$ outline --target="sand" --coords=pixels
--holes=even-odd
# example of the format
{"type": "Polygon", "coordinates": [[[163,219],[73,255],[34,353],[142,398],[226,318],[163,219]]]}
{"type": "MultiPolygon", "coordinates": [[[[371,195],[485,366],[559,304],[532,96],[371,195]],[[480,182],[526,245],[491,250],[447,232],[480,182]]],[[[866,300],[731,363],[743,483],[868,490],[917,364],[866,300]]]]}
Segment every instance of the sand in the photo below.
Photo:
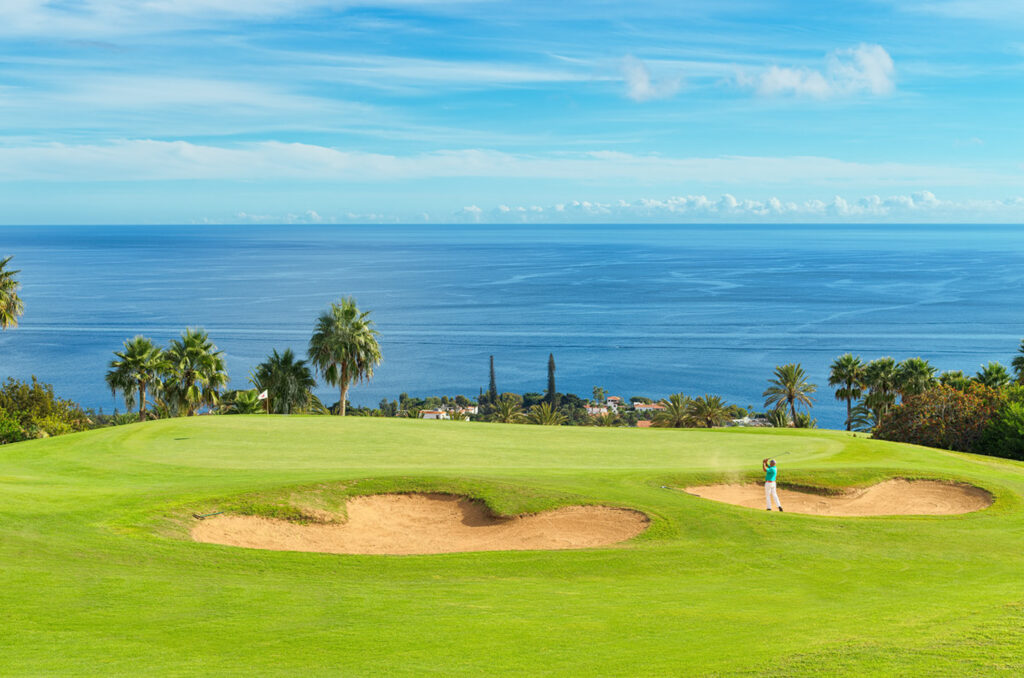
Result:
{"type": "MultiPolygon", "coordinates": [[[[836,516],[942,515],[962,514],[979,510],[990,506],[994,498],[990,493],[974,486],[933,481],[913,481],[894,479],[863,489],[851,490],[839,495],[823,495],[781,488],[777,491],[785,512],[836,516]]],[[[703,498],[761,510],[765,510],[765,493],[763,484],[726,484],[689,487],[684,491],[703,498]]]]}
{"type": "Polygon", "coordinates": [[[341,524],[300,524],[282,520],[240,515],[223,515],[198,521],[190,532],[195,541],[270,550],[301,551],[343,554],[377,554],[402,555],[476,551],[580,549],[611,545],[632,538],[645,530],[650,521],[644,514],[634,510],[595,506],[574,506],[534,515],[509,518],[494,518],[483,504],[460,497],[438,494],[390,494],[352,498],[347,504],[348,520],[341,524]]]}

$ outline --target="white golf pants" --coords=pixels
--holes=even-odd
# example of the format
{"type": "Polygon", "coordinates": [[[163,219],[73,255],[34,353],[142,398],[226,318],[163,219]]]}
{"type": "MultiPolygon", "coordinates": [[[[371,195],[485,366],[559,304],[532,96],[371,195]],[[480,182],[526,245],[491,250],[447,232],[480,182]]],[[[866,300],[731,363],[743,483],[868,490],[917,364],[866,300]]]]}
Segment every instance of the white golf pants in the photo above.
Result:
{"type": "Polygon", "coordinates": [[[765,481],[765,487],[766,505],[769,510],[772,508],[772,500],[774,497],[775,504],[781,509],[781,503],[778,496],[776,482],[774,481],[765,481]]]}

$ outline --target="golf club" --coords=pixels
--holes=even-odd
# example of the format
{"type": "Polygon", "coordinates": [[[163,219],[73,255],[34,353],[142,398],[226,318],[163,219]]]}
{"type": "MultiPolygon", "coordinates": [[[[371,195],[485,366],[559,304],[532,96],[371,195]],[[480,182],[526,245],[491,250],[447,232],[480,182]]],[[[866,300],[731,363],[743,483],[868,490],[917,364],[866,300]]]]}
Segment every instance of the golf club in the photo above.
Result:
{"type": "Polygon", "coordinates": [[[217,515],[223,514],[225,512],[221,511],[221,512],[210,513],[206,514],[200,514],[194,513],[192,514],[194,518],[200,520],[217,515]]]}

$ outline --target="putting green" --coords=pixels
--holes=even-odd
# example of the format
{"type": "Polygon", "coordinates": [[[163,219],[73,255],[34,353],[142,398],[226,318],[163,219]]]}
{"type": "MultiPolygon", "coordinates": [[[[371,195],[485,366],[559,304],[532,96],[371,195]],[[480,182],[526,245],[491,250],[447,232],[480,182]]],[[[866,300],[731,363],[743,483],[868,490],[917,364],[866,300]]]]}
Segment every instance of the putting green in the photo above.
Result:
{"type": "Polygon", "coordinates": [[[688,431],[552,427],[354,418],[252,416],[161,421],[0,447],[0,675],[502,675],[861,675],[866,674],[1018,675],[1024,672],[1020,638],[1024,636],[1024,464],[875,441],[830,431],[688,431]],[[560,551],[499,551],[408,556],[344,555],[251,549],[194,542],[192,514],[220,511],[296,521],[315,511],[343,512],[348,497],[395,492],[448,493],[475,497],[499,514],[520,516],[578,504],[633,508],[651,517],[650,527],[629,541],[610,547],[560,551]],[[662,488],[757,481],[763,456],[779,456],[781,485],[823,488],[866,487],[893,477],[962,482],[989,490],[996,501],[986,510],[951,516],[843,517],[766,513],[662,488]]]}

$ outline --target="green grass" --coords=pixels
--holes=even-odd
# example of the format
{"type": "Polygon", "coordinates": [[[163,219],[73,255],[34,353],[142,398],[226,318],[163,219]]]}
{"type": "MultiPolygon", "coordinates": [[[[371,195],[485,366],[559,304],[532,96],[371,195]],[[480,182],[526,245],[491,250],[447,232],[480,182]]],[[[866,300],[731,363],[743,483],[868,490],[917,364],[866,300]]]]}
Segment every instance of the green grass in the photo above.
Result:
{"type": "Polygon", "coordinates": [[[829,431],[691,431],[544,427],[354,418],[254,416],[161,421],[0,447],[0,675],[258,676],[501,675],[1022,675],[1024,668],[1024,469],[1021,463],[880,442],[829,431]],[[614,548],[564,552],[502,552],[393,557],[257,551],[190,542],[186,533],[191,511],[229,510],[309,521],[308,509],[343,510],[345,496],[414,489],[473,495],[501,514],[532,512],[576,502],[636,507],[652,517],[651,528],[635,540],[614,548]],[[785,452],[779,479],[828,490],[896,476],[961,480],[993,492],[997,503],[978,514],[936,517],[834,518],[761,512],[710,502],[660,486],[759,477],[761,457],[785,452]]]}

